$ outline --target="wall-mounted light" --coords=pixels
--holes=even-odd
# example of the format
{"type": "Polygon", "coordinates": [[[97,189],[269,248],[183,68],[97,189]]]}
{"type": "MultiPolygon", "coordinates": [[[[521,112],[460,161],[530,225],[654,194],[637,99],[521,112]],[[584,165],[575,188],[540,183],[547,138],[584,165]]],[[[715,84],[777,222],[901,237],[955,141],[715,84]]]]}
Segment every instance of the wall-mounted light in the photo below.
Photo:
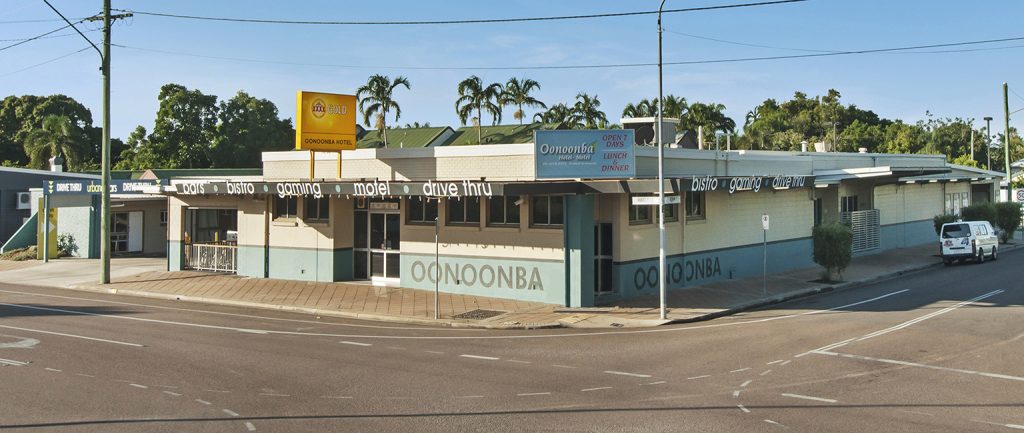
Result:
{"type": "Polygon", "coordinates": [[[521,198],[519,198],[513,202],[517,206],[521,206],[524,202],[525,201],[521,198]]]}

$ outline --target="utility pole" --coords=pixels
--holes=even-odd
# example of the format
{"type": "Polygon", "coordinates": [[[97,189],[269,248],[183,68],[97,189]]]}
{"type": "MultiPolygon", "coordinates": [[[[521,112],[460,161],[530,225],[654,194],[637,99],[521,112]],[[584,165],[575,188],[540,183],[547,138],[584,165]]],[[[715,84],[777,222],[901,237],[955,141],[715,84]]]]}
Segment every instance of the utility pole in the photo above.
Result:
{"type": "Polygon", "coordinates": [[[664,148],[662,136],[663,120],[663,92],[662,71],[663,67],[662,60],[662,11],[666,0],[662,0],[659,8],[657,21],[658,27],[658,110],[656,130],[658,151],[658,195],[659,199],[658,206],[659,240],[659,285],[660,307],[660,318],[663,320],[667,319],[666,288],[667,275],[666,271],[666,254],[665,249],[666,239],[664,203],[665,199],[664,182],[664,148]]]}
{"type": "Polygon", "coordinates": [[[1010,139],[1009,114],[1008,97],[1008,86],[1006,82],[1003,83],[1004,109],[1005,128],[1004,145],[1005,170],[1006,176],[1005,180],[1007,183],[1007,199],[1009,202],[1011,190],[1009,187],[1011,179],[1011,173],[1010,169],[1011,165],[1010,156],[1010,151],[1009,151],[1011,142],[1010,139]]]}
{"type": "Polygon", "coordinates": [[[986,122],[986,134],[985,141],[987,161],[986,168],[987,170],[991,170],[991,121],[994,119],[990,116],[986,116],[983,118],[986,122]]]}

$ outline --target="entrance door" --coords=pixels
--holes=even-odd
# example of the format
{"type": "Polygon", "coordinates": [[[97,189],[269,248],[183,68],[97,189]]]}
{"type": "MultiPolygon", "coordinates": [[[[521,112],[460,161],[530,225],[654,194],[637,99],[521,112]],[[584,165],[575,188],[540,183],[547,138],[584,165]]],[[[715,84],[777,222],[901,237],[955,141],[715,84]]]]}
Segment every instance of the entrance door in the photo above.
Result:
{"type": "Polygon", "coordinates": [[[612,280],[613,258],[613,237],[612,224],[608,223],[597,223],[594,227],[594,289],[596,294],[603,294],[611,292],[613,288],[612,280]]]}
{"type": "Polygon", "coordinates": [[[393,212],[374,212],[370,211],[369,218],[370,276],[375,283],[397,283],[400,277],[400,214],[393,212]]]}

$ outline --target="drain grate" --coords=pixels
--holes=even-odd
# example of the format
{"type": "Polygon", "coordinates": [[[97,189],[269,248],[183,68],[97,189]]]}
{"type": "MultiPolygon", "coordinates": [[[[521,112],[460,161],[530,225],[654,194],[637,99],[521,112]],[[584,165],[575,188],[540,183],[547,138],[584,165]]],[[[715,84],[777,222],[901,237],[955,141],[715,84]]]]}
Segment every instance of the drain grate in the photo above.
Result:
{"type": "Polygon", "coordinates": [[[495,317],[506,313],[505,311],[487,310],[477,309],[462,313],[452,316],[453,318],[460,319],[480,320],[495,317]]]}

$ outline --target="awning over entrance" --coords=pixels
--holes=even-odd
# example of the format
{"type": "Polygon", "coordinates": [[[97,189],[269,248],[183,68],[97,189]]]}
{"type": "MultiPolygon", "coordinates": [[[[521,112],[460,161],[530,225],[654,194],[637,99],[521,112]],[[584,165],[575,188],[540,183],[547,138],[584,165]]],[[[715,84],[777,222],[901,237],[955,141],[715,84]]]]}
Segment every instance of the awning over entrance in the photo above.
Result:
{"type": "Polygon", "coordinates": [[[952,171],[948,168],[904,168],[884,166],[882,167],[874,167],[828,170],[816,170],[814,184],[821,187],[831,185],[835,185],[847,180],[862,179],[875,179],[883,183],[894,183],[905,177],[944,174],[952,171]]]}

